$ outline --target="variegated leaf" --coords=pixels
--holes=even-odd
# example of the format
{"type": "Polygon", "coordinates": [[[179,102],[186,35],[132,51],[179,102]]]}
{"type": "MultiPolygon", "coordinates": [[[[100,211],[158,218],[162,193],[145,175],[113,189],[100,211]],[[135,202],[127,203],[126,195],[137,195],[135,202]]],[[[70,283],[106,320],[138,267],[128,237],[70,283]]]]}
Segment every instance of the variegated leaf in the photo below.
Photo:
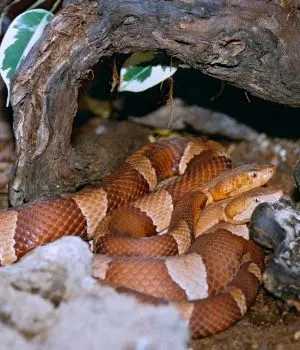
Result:
{"type": "Polygon", "coordinates": [[[121,69],[119,91],[127,91],[138,92],[146,90],[160,83],[171,76],[176,72],[178,65],[170,62],[170,58],[160,53],[150,52],[136,52],[126,60],[121,69]]]}
{"type": "Polygon", "coordinates": [[[40,9],[33,9],[25,12],[16,17],[9,27],[2,41],[0,48],[0,73],[8,89],[8,93],[7,106],[9,103],[11,80],[23,59],[24,59],[32,47],[38,40],[41,36],[46,25],[50,22],[53,17],[53,13],[40,9]]]}

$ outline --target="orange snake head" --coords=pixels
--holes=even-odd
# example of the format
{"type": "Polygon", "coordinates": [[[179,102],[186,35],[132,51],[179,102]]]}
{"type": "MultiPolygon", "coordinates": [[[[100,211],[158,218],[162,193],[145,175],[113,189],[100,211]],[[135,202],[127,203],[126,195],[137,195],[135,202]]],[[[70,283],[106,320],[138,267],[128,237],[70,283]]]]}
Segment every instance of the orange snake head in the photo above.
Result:
{"type": "Polygon", "coordinates": [[[211,195],[211,202],[220,200],[235,196],[243,193],[252,189],[260,187],[264,185],[271,179],[275,172],[275,166],[271,164],[250,164],[248,165],[244,165],[225,172],[220,175],[213,180],[210,184],[207,190],[211,195]]]}
{"type": "Polygon", "coordinates": [[[258,188],[246,192],[236,197],[232,198],[226,206],[224,210],[227,222],[234,224],[243,224],[249,222],[251,216],[254,210],[260,203],[267,202],[274,202],[278,200],[282,197],[283,193],[281,189],[262,188],[258,188]]]}

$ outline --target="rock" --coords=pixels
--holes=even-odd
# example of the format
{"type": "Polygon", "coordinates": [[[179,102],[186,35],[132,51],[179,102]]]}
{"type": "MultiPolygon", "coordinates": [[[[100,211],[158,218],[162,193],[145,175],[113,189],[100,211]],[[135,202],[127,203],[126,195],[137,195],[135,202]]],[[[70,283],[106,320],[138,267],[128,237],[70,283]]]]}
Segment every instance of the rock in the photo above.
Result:
{"type": "Polygon", "coordinates": [[[56,350],[58,343],[61,349],[87,349],[91,350],[106,349],[147,349],[151,350],[178,349],[185,349],[185,344],[187,340],[187,334],[182,323],[179,320],[177,312],[169,307],[159,308],[139,305],[133,298],[126,297],[122,295],[112,295],[104,299],[82,297],[69,303],[63,304],[60,309],[60,313],[58,322],[55,327],[51,329],[45,342],[43,342],[43,349],[52,350],[56,350]]]}
{"type": "Polygon", "coordinates": [[[5,325],[1,324],[0,329],[1,348],[3,349],[16,350],[38,350],[38,349],[35,345],[30,343],[21,335],[16,331],[5,325]]]}
{"type": "Polygon", "coordinates": [[[157,307],[138,303],[134,298],[130,296],[117,294],[112,288],[100,285],[96,280],[91,277],[91,265],[92,255],[87,244],[77,237],[65,237],[55,242],[36,249],[17,264],[0,269],[0,326],[1,348],[6,349],[46,349],[53,350],[70,348],[83,350],[108,349],[185,349],[188,338],[187,324],[180,317],[178,312],[170,306],[163,306],[157,307]]]}
{"type": "Polygon", "coordinates": [[[239,123],[228,115],[194,105],[195,106],[186,106],[182,100],[177,98],[172,101],[172,110],[168,104],[143,117],[130,117],[131,120],[139,124],[160,128],[166,128],[172,130],[180,130],[185,129],[188,124],[197,130],[207,134],[214,135],[216,134],[225,136],[235,140],[255,140],[259,135],[255,130],[243,124],[239,123]]]}
{"type": "Polygon", "coordinates": [[[296,164],[296,165],[293,172],[293,176],[297,187],[300,193],[300,162],[299,160],[296,164]]]}
{"type": "Polygon", "coordinates": [[[9,276],[0,275],[1,280],[0,295],[0,318],[5,324],[22,333],[32,335],[42,332],[54,324],[55,318],[55,310],[53,305],[37,295],[21,291],[15,288],[13,284],[10,285],[9,276]]]}
{"type": "Polygon", "coordinates": [[[300,215],[298,210],[293,206],[292,202],[285,199],[279,201],[271,204],[267,203],[260,204],[253,212],[249,227],[250,233],[254,240],[268,248],[273,249],[274,253],[270,260],[264,273],[263,278],[265,288],[276,296],[286,301],[289,305],[293,305],[300,311],[300,305],[299,301],[300,297],[300,215]]]}
{"type": "Polygon", "coordinates": [[[29,293],[33,290],[35,294],[40,295],[43,299],[47,299],[53,303],[58,304],[63,300],[67,300],[81,293],[82,288],[81,283],[83,278],[91,274],[91,264],[92,254],[88,248],[87,244],[77,237],[66,237],[55,242],[36,249],[19,263],[1,269],[0,274],[1,280],[5,279],[9,279],[9,283],[16,289],[29,293]]]}

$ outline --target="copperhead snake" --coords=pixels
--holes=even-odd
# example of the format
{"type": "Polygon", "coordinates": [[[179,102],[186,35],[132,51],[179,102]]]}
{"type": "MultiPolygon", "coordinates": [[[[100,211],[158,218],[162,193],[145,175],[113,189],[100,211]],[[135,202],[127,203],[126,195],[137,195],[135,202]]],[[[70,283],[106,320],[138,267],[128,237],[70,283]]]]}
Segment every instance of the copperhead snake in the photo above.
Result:
{"type": "Polygon", "coordinates": [[[232,169],[230,158],[219,143],[203,138],[188,138],[180,137],[166,141],[160,141],[143,147],[131,155],[119,169],[100,180],[98,186],[85,188],[74,194],[67,194],[54,198],[42,199],[0,212],[0,265],[6,265],[15,262],[37,246],[53,241],[65,235],[75,235],[87,240],[93,240],[93,249],[96,254],[93,263],[93,276],[123,291],[130,292],[143,301],[154,303],[170,302],[176,306],[187,321],[192,337],[202,337],[214,334],[229,327],[243,316],[255,298],[260,282],[264,258],[263,250],[248,238],[247,223],[254,208],[261,202],[271,202],[281,198],[281,190],[262,188],[274,174],[275,166],[268,164],[261,165],[251,164],[232,169]]]}

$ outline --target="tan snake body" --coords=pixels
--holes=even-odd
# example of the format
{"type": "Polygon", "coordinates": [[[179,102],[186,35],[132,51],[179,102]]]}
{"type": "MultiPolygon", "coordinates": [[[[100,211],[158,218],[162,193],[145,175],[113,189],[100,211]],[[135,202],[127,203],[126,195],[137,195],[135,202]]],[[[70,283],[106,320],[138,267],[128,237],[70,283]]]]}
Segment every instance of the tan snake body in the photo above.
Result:
{"type": "Polygon", "coordinates": [[[39,200],[25,205],[0,212],[0,264],[5,265],[15,262],[35,247],[52,241],[66,235],[76,235],[88,240],[93,239],[95,256],[93,267],[93,276],[118,288],[124,287],[141,299],[152,302],[156,300],[170,300],[187,320],[193,337],[206,336],[226,329],[242,316],[253,301],[259,286],[264,256],[261,247],[246,239],[247,229],[245,225],[256,205],[262,201],[274,201],[282,195],[281,191],[262,188],[274,174],[275,168],[271,165],[247,165],[231,170],[231,161],[221,144],[204,138],[178,138],[147,145],[135,152],[118,170],[100,180],[99,186],[85,188],[77,193],[39,200]]]}

